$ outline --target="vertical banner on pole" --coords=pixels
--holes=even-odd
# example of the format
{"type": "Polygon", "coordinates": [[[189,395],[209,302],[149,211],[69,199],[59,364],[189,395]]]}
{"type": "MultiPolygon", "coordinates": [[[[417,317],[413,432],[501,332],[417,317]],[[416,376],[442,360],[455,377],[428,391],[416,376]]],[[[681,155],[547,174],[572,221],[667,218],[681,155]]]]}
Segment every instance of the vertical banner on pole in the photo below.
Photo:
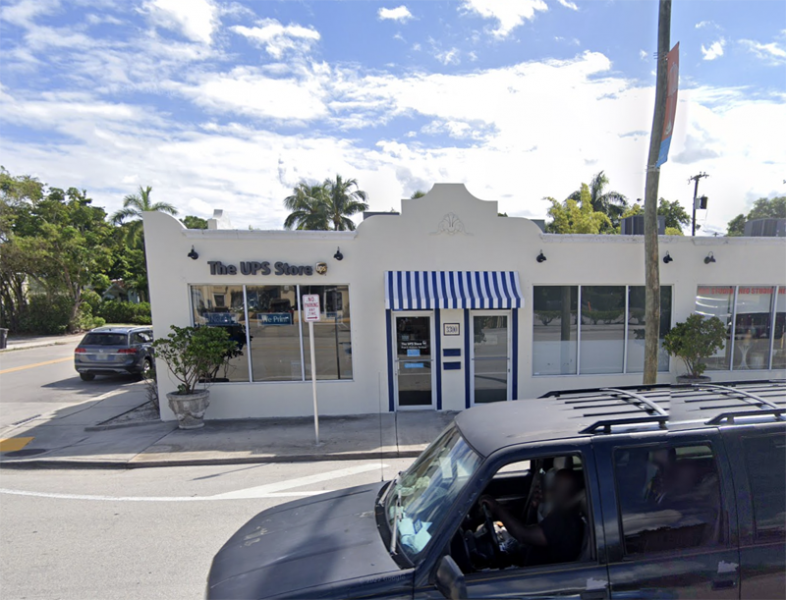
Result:
{"type": "Polygon", "coordinates": [[[674,125],[678,95],[679,67],[679,43],[677,43],[667,55],[667,93],[663,132],[656,166],[659,167],[667,161],[674,125]]]}
{"type": "Polygon", "coordinates": [[[314,335],[314,322],[320,321],[320,299],[319,295],[314,294],[302,295],[302,308],[305,321],[308,322],[312,387],[314,418],[315,436],[316,444],[319,445],[319,429],[316,378],[315,352],[314,335]]]}

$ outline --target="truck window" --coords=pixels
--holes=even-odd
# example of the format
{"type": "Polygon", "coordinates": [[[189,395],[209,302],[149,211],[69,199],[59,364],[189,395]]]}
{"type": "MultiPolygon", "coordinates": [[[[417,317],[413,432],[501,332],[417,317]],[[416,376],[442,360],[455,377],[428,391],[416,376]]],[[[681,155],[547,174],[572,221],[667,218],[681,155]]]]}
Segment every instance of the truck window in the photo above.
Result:
{"type": "Polygon", "coordinates": [[[752,499],[755,541],[760,542],[781,541],[786,539],[786,450],[786,436],[779,434],[744,438],[743,447],[746,468],[752,499]]]}
{"type": "Polygon", "coordinates": [[[617,449],[615,453],[615,475],[625,553],[634,555],[715,545],[722,541],[722,507],[718,474],[715,458],[709,446],[664,446],[617,449]]]}

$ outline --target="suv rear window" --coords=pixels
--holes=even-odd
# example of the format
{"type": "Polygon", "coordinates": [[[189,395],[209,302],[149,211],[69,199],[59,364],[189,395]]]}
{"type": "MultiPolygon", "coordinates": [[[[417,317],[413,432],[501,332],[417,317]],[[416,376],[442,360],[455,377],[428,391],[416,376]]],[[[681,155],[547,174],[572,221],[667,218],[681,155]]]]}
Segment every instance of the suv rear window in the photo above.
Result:
{"type": "Polygon", "coordinates": [[[125,346],[128,342],[128,338],[126,334],[108,333],[90,333],[85,336],[80,345],[83,346],[125,346]]]}
{"type": "Polygon", "coordinates": [[[747,474],[752,495],[755,540],[759,542],[780,541],[786,538],[786,436],[779,434],[766,436],[743,438],[743,445],[747,474]]]}

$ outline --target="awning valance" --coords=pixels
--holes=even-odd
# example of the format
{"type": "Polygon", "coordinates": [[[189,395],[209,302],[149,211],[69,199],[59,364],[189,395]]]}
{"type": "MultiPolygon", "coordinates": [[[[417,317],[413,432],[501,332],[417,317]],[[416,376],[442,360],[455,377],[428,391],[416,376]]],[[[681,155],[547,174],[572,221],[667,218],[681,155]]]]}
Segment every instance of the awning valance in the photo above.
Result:
{"type": "Polygon", "coordinates": [[[518,273],[513,271],[387,271],[385,277],[386,309],[398,310],[461,309],[503,309],[522,308],[523,302],[518,273]]]}

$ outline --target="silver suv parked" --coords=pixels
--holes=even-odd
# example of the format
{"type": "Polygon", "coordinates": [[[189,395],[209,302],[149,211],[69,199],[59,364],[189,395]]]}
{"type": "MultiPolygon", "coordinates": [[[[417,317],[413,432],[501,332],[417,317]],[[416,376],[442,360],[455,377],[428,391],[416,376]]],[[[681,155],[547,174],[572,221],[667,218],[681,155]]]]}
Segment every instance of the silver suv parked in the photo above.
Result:
{"type": "Polygon", "coordinates": [[[107,375],[127,373],[144,377],[154,366],[152,345],[153,339],[152,329],[148,327],[118,326],[97,328],[87,333],[75,350],[75,368],[83,381],[91,381],[98,375],[107,375]]]}

